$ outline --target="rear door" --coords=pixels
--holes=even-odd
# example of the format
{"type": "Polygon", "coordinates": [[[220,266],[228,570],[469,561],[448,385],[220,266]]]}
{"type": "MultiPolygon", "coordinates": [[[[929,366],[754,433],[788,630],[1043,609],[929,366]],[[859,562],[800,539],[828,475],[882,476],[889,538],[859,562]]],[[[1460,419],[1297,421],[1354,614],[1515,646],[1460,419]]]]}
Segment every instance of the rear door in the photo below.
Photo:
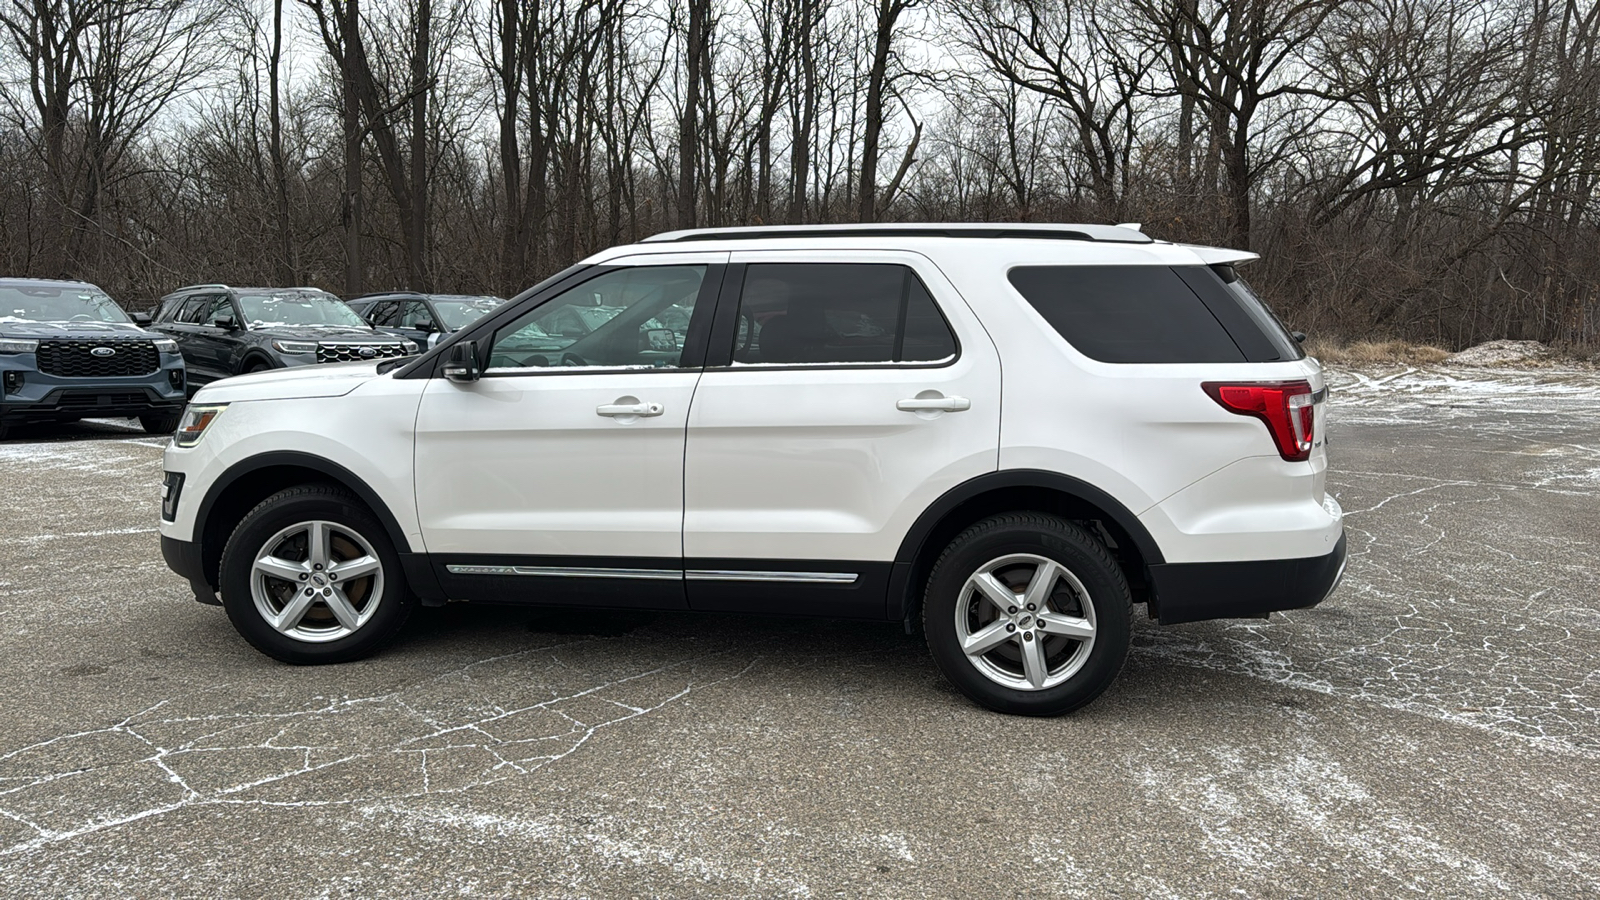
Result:
{"type": "Polygon", "coordinates": [[[639,256],[594,270],[594,276],[533,304],[479,341],[487,365],[482,379],[467,384],[435,377],[424,391],[416,425],[416,494],[424,541],[446,590],[454,597],[662,608],[685,607],[682,567],[683,466],[685,426],[703,360],[709,323],[726,253],[639,256]]]}
{"type": "Polygon", "coordinates": [[[971,310],[930,260],[911,252],[735,252],[710,351],[689,418],[685,474],[685,566],[692,608],[882,617],[892,560],[916,517],[949,488],[998,468],[1001,371],[997,351],[971,310]]]}

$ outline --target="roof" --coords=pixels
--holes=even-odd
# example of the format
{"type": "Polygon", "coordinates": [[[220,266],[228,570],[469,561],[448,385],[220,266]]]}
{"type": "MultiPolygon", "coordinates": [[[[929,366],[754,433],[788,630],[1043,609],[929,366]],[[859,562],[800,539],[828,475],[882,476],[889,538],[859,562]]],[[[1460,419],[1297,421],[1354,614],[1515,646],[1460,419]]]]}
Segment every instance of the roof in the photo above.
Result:
{"type": "Polygon", "coordinates": [[[696,229],[667,232],[651,236],[639,242],[644,244],[701,241],[846,237],[941,237],[971,239],[1047,239],[1132,244],[1152,244],[1153,239],[1132,227],[1093,224],[1015,223],[916,223],[912,224],[863,224],[768,226],[696,229]]]}

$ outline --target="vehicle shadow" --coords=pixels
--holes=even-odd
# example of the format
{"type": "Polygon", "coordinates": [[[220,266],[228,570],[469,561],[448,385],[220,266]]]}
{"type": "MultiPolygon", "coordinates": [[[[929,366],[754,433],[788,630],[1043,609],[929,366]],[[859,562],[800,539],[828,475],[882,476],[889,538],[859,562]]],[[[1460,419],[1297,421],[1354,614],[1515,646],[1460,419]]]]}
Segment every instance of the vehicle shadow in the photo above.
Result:
{"type": "Polygon", "coordinates": [[[163,439],[167,435],[151,435],[146,433],[135,419],[84,419],[76,422],[20,425],[10,426],[0,444],[49,443],[91,440],[125,440],[131,438],[163,439]]]}

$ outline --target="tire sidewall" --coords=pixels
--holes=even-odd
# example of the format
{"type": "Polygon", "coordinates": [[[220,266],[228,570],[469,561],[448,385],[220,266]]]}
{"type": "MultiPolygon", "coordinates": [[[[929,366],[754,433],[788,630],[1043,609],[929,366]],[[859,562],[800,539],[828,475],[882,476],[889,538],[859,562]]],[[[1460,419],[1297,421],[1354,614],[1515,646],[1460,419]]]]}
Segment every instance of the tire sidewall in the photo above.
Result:
{"type": "Polygon", "coordinates": [[[943,675],[972,700],[999,712],[1029,715],[1060,715],[1089,703],[1107,688],[1123,667],[1130,639],[1130,595],[1124,576],[1099,542],[1077,527],[1054,517],[1028,516],[1029,522],[982,523],[957,538],[932,572],[925,601],[924,621],[929,649],[943,675]],[[961,649],[955,623],[955,610],[967,579],[984,564],[1002,556],[1026,553],[1046,557],[1066,567],[1083,583],[1095,610],[1096,640],[1083,667],[1064,683],[1045,690],[1023,691],[999,685],[979,672],[961,649]]]}
{"type": "Polygon", "coordinates": [[[380,523],[365,508],[331,493],[298,493],[291,489],[262,502],[237,526],[224,551],[220,571],[222,604],[236,630],[254,647],[277,660],[297,664],[341,663],[371,654],[391,635],[409,614],[412,601],[397,555],[380,523]],[[338,640],[321,643],[300,642],[275,630],[257,611],[250,585],[254,560],[266,541],[285,528],[312,520],[331,521],[356,531],[372,546],[381,564],[384,585],[379,607],[370,620],[354,633],[338,640]]]}

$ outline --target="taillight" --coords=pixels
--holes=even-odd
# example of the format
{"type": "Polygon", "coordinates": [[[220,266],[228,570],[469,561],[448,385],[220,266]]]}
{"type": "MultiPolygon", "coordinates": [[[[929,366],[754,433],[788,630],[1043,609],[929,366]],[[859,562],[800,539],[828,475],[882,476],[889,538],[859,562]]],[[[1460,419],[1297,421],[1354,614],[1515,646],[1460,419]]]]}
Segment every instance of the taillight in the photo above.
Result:
{"type": "Polygon", "coordinates": [[[1205,382],[1201,388],[1225,409],[1236,414],[1257,417],[1266,424],[1282,458],[1294,462],[1308,460],[1314,441],[1314,393],[1306,380],[1285,382],[1245,382],[1237,383],[1205,382]]]}

